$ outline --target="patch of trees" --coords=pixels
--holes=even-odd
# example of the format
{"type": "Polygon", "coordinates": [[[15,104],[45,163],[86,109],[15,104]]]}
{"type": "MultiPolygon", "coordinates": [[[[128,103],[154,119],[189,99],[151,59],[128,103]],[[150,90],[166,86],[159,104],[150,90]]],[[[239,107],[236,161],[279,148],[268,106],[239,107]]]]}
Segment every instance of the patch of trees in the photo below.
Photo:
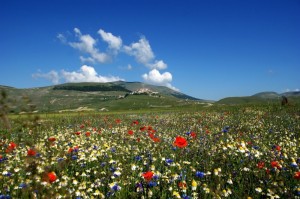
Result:
{"type": "Polygon", "coordinates": [[[79,91],[88,92],[105,91],[120,91],[129,92],[131,91],[121,86],[115,85],[57,85],[59,86],[54,86],[53,90],[68,90],[79,91]]]}

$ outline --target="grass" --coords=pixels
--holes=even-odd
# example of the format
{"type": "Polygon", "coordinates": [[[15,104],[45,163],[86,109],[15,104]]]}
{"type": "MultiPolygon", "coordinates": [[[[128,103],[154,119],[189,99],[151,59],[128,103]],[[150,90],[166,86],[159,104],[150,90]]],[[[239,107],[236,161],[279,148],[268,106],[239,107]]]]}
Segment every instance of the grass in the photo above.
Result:
{"type": "MultiPolygon", "coordinates": [[[[1,128],[0,133],[0,197],[23,198],[166,198],[277,198],[300,198],[300,169],[300,154],[299,143],[300,137],[299,106],[289,107],[283,107],[272,105],[215,106],[205,107],[189,105],[178,107],[147,109],[136,109],[131,111],[102,113],[95,112],[79,113],[13,115],[9,117],[12,129],[8,130],[1,128]],[[180,138],[182,142],[174,142],[180,138]]],[[[124,102],[121,106],[129,105],[124,102]]]]}

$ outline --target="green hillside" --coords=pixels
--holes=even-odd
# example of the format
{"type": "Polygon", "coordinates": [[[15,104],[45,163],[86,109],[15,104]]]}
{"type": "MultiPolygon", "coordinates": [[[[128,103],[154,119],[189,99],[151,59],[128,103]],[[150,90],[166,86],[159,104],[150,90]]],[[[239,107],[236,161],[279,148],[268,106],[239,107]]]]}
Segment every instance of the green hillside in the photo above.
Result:
{"type": "Polygon", "coordinates": [[[275,103],[280,104],[281,102],[282,96],[286,96],[287,97],[290,104],[300,104],[300,92],[288,92],[280,94],[279,94],[275,92],[261,92],[251,96],[235,97],[230,97],[224,98],[216,102],[216,104],[228,104],[232,105],[237,104],[273,104],[271,103],[277,104],[275,103]]]}
{"type": "Polygon", "coordinates": [[[6,91],[9,101],[11,112],[19,113],[22,112],[33,112],[31,111],[41,112],[90,111],[108,111],[131,110],[136,110],[149,109],[153,110],[160,109],[174,109],[182,107],[192,106],[201,102],[205,102],[205,100],[200,100],[165,87],[146,84],[138,82],[121,82],[101,83],[69,83],[45,87],[23,89],[19,89],[5,86],[1,86],[0,89],[6,91]]]}

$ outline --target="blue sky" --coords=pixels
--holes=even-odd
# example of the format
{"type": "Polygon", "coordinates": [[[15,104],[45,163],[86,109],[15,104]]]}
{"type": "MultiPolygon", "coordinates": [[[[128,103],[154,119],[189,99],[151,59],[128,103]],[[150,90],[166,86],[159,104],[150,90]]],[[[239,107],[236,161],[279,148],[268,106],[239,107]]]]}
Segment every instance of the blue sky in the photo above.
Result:
{"type": "Polygon", "coordinates": [[[207,0],[203,1],[189,0],[84,0],[62,0],[40,1],[3,0],[0,4],[0,85],[5,85],[22,88],[45,86],[67,82],[94,81],[102,82],[119,80],[132,81],[137,81],[167,86],[197,98],[216,100],[229,96],[239,96],[252,95],[258,92],[267,91],[281,92],[300,90],[300,0],[294,0],[207,0]]]}

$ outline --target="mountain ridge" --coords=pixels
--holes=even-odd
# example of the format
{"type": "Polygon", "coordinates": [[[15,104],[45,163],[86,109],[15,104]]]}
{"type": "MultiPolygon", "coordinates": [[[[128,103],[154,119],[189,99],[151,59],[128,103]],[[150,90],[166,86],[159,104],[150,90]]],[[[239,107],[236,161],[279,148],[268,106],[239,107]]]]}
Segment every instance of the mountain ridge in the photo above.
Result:
{"type": "MultiPolygon", "coordinates": [[[[10,87],[0,85],[0,89],[4,89],[9,97],[17,104],[22,101],[24,96],[28,102],[24,103],[34,107],[39,112],[54,112],[58,111],[87,110],[135,110],[166,107],[170,109],[185,106],[189,106],[196,103],[205,103],[206,100],[199,99],[171,89],[163,86],[158,86],[137,82],[130,82],[116,81],[118,82],[98,83],[91,82],[69,83],[60,84],[42,87],[28,88],[21,89],[10,87]]],[[[23,112],[23,108],[15,105],[13,107],[13,112],[23,112]]],[[[28,110],[24,110],[24,112],[28,112],[28,110]]]]}
{"type": "Polygon", "coordinates": [[[170,110],[182,107],[191,107],[196,105],[205,106],[211,106],[212,103],[217,105],[222,104],[234,105],[245,104],[274,103],[279,103],[282,96],[286,96],[292,103],[300,103],[300,91],[295,91],[285,92],[280,94],[272,91],[260,92],[249,96],[233,97],[227,97],[216,101],[199,99],[171,89],[167,87],[148,84],[140,82],[132,82],[119,81],[115,82],[101,83],[90,82],[68,83],[41,87],[27,88],[17,88],[0,84],[0,90],[5,90],[10,99],[13,112],[29,112],[28,108],[20,108],[20,103],[28,107],[28,104],[36,110],[40,112],[73,111],[71,110],[134,110],[160,108],[169,108],[170,110]]]}

